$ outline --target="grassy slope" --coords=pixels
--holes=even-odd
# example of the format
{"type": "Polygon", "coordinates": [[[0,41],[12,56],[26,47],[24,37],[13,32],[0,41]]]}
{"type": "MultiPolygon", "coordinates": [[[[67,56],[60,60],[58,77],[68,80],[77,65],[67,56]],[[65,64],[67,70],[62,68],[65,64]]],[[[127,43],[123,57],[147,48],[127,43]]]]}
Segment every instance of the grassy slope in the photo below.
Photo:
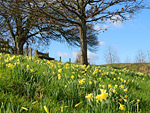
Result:
{"type": "Polygon", "coordinates": [[[118,109],[119,107],[119,103],[126,105],[126,111],[136,111],[136,98],[140,99],[140,108],[143,113],[150,113],[150,97],[149,99],[150,91],[150,79],[149,75],[130,71],[123,69],[119,69],[119,70],[108,67],[94,66],[89,66],[87,69],[83,66],[71,64],[66,64],[55,62],[44,61],[40,59],[22,56],[16,56],[4,55],[6,56],[0,54],[0,100],[0,112],[4,113],[5,112],[20,112],[45,113],[44,106],[47,106],[50,112],[61,112],[63,106],[63,112],[65,113],[78,112],[76,113],[94,112],[98,113],[100,108],[104,112],[125,112],[118,109]],[[101,93],[99,89],[104,89],[110,94],[107,99],[107,101],[103,101],[103,106],[99,103],[93,102],[91,103],[84,97],[92,92],[94,96],[101,93]],[[128,95],[128,102],[124,102],[124,100],[119,101],[120,97],[128,95]],[[118,88],[116,88],[117,94],[112,93],[112,89],[114,88],[114,85],[118,85],[118,88]],[[125,93],[119,86],[122,85],[129,90],[125,93]],[[77,107],[74,106],[79,103],[79,102],[83,102],[77,107]],[[59,81],[58,77],[60,73],[61,78],[59,81]],[[112,85],[112,88],[109,88],[108,85],[112,85]],[[62,72],[59,72],[60,69],[62,69],[62,72]],[[26,112],[25,108],[29,109],[26,112]],[[80,80],[81,84],[78,84],[80,80]],[[116,80],[113,79],[116,78],[116,80]],[[92,84],[89,83],[92,82],[92,84]],[[105,87],[102,86],[105,85],[105,87]]]}
{"type": "Polygon", "coordinates": [[[103,65],[106,66],[110,66],[116,68],[126,68],[130,70],[139,72],[150,73],[150,63],[117,63],[119,64],[115,64],[109,65],[111,64],[107,65],[103,65]]]}
{"type": "MultiPolygon", "coordinates": [[[[112,68],[116,69],[121,69],[125,68],[130,70],[132,71],[146,73],[150,73],[150,63],[116,63],[118,64],[114,64],[110,65],[112,64],[103,65],[101,65],[105,67],[106,66],[114,67],[112,68]]],[[[137,86],[136,90],[133,90],[133,93],[134,95],[142,97],[142,98],[145,103],[143,106],[141,103],[141,107],[145,108],[145,106],[149,106],[150,108],[150,97],[149,99],[150,91],[150,80],[149,80],[145,82],[141,81],[143,82],[139,81],[137,81],[137,86]]]]}

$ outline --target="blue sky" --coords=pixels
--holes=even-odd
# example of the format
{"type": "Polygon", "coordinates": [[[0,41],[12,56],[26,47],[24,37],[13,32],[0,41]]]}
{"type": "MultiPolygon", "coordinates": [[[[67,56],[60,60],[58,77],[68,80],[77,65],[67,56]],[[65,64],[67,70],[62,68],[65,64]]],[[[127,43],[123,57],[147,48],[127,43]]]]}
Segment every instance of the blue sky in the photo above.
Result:
{"type": "MultiPolygon", "coordinates": [[[[142,11],[135,15],[136,16],[132,19],[124,22],[125,23],[110,24],[104,27],[108,27],[108,29],[106,32],[102,33],[101,32],[98,36],[99,41],[102,41],[102,43],[98,48],[96,52],[92,53],[93,52],[88,52],[88,56],[89,56],[91,60],[90,62],[93,64],[98,64],[96,65],[104,64],[106,63],[104,59],[104,54],[106,50],[109,46],[113,48],[117,51],[119,58],[122,63],[126,61],[127,58],[131,60],[128,61],[133,62],[135,62],[135,58],[137,53],[137,51],[141,50],[147,54],[147,51],[150,51],[150,10],[142,10],[142,11]]],[[[70,57],[72,60],[72,62],[74,62],[76,54],[80,49],[79,47],[71,47],[69,46],[65,43],[61,43],[54,41],[52,41],[50,45],[49,50],[46,50],[46,52],[49,52],[50,56],[56,58],[54,59],[59,60],[59,56],[62,56],[62,62],[65,62],[69,60],[70,57]]],[[[102,27],[103,27],[103,25],[99,25],[102,27]]]]}

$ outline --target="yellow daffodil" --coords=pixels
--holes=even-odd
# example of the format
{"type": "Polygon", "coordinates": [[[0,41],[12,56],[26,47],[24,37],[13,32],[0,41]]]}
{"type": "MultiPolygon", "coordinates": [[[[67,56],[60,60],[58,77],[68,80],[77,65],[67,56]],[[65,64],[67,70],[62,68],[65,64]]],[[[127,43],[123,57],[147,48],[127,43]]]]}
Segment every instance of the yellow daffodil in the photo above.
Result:
{"type": "Polygon", "coordinates": [[[92,84],[92,81],[89,81],[89,84],[92,84]]]}
{"type": "Polygon", "coordinates": [[[123,89],[125,87],[123,85],[119,85],[121,86],[119,87],[123,89]]]}
{"type": "Polygon", "coordinates": [[[95,85],[97,82],[95,79],[94,81],[95,85]]]}
{"type": "Polygon", "coordinates": [[[71,78],[74,79],[75,78],[72,74],[71,78]]]}
{"type": "Polygon", "coordinates": [[[138,99],[136,99],[139,104],[140,100],[138,99]]]}
{"type": "Polygon", "coordinates": [[[94,70],[93,75],[95,75],[96,74],[94,70]]]}
{"type": "Polygon", "coordinates": [[[26,111],[29,110],[27,108],[23,107],[20,108],[26,111]]]}
{"type": "Polygon", "coordinates": [[[129,90],[125,89],[123,90],[126,92],[129,90]]]}
{"type": "Polygon", "coordinates": [[[142,79],[145,80],[145,78],[142,79]]]}
{"type": "Polygon", "coordinates": [[[102,99],[106,99],[108,97],[108,93],[106,93],[106,90],[102,89],[100,89],[101,93],[101,97],[102,99]]]}
{"type": "Polygon", "coordinates": [[[78,74],[79,79],[80,77],[80,75],[78,74]]]}
{"type": "Polygon", "coordinates": [[[82,84],[86,82],[84,81],[86,80],[82,79],[80,81],[79,79],[79,84],[82,84]]]}
{"type": "Polygon", "coordinates": [[[121,78],[120,80],[123,82],[124,80],[121,78]]]}
{"type": "Polygon", "coordinates": [[[79,103],[75,105],[75,107],[79,106],[82,102],[79,102],[79,103]]]}
{"type": "Polygon", "coordinates": [[[113,93],[116,93],[116,90],[113,90],[113,93]]]}
{"type": "Polygon", "coordinates": [[[125,106],[124,105],[119,103],[120,105],[119,109],[121,110],[125,110],[125,106]]]}
{"type": "Polygon", "coordinates": [[[61,73],[62,73],[62,69],[59,69],[58,72],[61,73]]]}
{"type": "Polygon", "coordinates": [[[52,74],[55,75],[55,72],[53,70],[52,74]]]}
{"type": "Polygon", "coordinates": [[[97,101],[102,101],[102,99],[101,95],[97,95],[96,97],[97,101]]]}
{"type": "Polygon", "coordinates": [[[101,81],[101,78],[98,79],[101,81]]]}
{"type": "Polygon", "coordinates": [[[91,93],[86,96],[84,97],[87,98],[88,100],[92,100],[93,98],[93,94],[91,93]]]}
{"type": "Polygon", "coordinates": [[[126,101],[127,103],[127,99],[123,99],[125,103],[126,101]]]}
{"type": "Polygon", "coordinates": [[[129,96],[125,95],[125,99],[126,98],[129,96]]]}
{"type": "Polygon", "coordinates": [[[62,79],[61,78],[61,74],[58,74],[58,80],[62,79]]]}
{"type": "Polygon", "coordinates": [[[111,88],[112,88],[111,84],[109,84],[108,87],[111,88]]]}
{"type": "Polygon", "coordinates": [[[65,85],[65,89],[67,86],[68,85],[65,85]]]}
{"type": "Polygon", "coordinates": [[[121,102],[122,100],[120,97],[119,101],[121,102]]]}
{"type": "Polygon", "coordinates": [[[101,86],[104,88],[105,88],[105,85],[101,86]]]}
{"type": "Polygon", "coordinates": [[[49,113],[49,111],[47,107],[45,106],[44,105],[44,109],[46,113],[49,113]]]}
{"type": "Polygon", "coordinates": [[[61,107],[61,112],[63,112],[63,107],[61,107]]]}
{"type": "Polygon", "coordinates": [[[34,70],[32,69],[29,70],[32,72],[34,72],[34,70]]]}
{"type": "Polygon", "coordinates": [[[113,86],[116,88],[118,88],[118,85],[113,86]]]}
{"type": "Polygon", "coordinates": [[[31,66],[27,65],[25,66],[28,68],[31,66]]]}

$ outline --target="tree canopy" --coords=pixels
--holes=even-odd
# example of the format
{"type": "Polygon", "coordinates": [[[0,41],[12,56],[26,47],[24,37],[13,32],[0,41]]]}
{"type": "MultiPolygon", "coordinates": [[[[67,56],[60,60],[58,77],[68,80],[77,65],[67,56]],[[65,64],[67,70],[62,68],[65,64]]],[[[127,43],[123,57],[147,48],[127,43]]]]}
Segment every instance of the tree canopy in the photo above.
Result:
{"type": "MultiPolygon", "coordinates": [[[[71,45],[75,45],[79,46],[80,45],[79,30],[77,29],[71,30],[73,29],[68,29],[55,21],[51,21],[53,20],[42,15],[33,1],[27,0],[22,0],[6,1],[2,0],[1,2],[0,0],[0,28],[1,34],[0,34],[3,39],[8,38],[10,38],[13,44],[15,45],[16,53],[21,54],[23,54],[23,47],[25,43],[31,44],[32,43],[44,43],[49,44],[50,40],[62,41],[66,41],[71,45]]],[[[88,42],[89,46],[95,46],[97,42],[97,38],[94,34],[90,33],[89,34],[88,42]]],[[[47,11],[52,15],[56,15],[55,12],[47,7],[41,2],[36,1],[36,5],[37,4],[43,9],[47,11]]],[[[90,27],[89,25],[89,30],[92,32],[94,30],[91,25],[90,27]]]]}
{"type": "MultiPolygon", "coordinates": [[[[137,12],[142,9],[146,8],[146,0],[42,0],[43,4],[46,8],[46,10],[42,9],[39,5],[38,7],[43,15],[44,15],[50,18],[50,23],[52,19],[54,23],[55,22],[60,24],[58,25],[64,26],[69,29],[78,29],[80,34],[81,52],[81,64],[88,64],[87,55],[87,39],[88,25],[93,25],[96,23],[102,24],[108,21],[112,22],[128,20],[129,19],[137,12]],[[53,14],[52,14],[48,12],[53,11],[53,14]]],[[[36,4],[37,0],[35,0],[34,4],[35,2],[36,4]]]]}

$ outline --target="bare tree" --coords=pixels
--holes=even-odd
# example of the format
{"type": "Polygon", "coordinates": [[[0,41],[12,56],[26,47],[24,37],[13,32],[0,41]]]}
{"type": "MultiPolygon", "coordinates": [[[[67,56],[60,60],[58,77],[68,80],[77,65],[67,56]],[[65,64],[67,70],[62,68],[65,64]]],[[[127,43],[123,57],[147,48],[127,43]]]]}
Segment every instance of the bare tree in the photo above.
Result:
{"type": "Polygon", "coordinates": [[[119,63],[119,58],[117,54],[117,52],[114,48],[110,47],[108,47],[105,52],[104,55],[104,59],[107,64],[110,64],[119,63]]]}
{"type": "Polygon", "coordinates": [[[87,53],[87,25],[94,23],[95,24],[96,22],[102,24],[108,21],[109,20],[113,22],[116,22],[117,20],[122,21],[130,19],[133,15],[134,14],[141,9],[145,8],[145,6],[146,0],[43,0],[43,2],[48,9],[46,10],[42,10],[44,9],[40,8],[41,13],[47,16],[53,20],[57,21],[61,26],[65,26],[69,28],[67,29],[79,29],[80,36],[81,50],[81,64],[88,64],[87,53]],[[52,10],[55,12],[55,16],[53,13],[53,15],[49,14],[49,11],[52,10]]]}
{"type": "MultiPolygon", "coordinates": [[[[70,46],[71,45],[79,45],[80,44],[79,31],[78,29],[69,29],[69,30],[62,26],[56,21],[54,21],[50,18],[44,17],[40,12],[37,7],[38,6],[34,4],[35,2],[30,0],[9,0],[11,1],[5,0],[1,0],[0,3],[0,35],[3,40],[7,38],[9,38],[16,51],[16,53],[21,54],[23,54],[23,50],[24,46],[28,44],[31,45],[41,45],[40,48],[49,44],[50,40],[54,40],[64,42],[64,40],[68,42],[70,46]]],[[[87,40],[88,45],[92,47],[97,44],[97,37],[95,36],[93,26],[89,25],[88,26],[88,32],[87,34],[89,38],[87,40]]],[[[49,10],[48,9],[41,1],[36,1],[36,2],[43,10],[48,10],[51,15],[55,15],[55,11],[49,10]]]]}
{"type": "Polygon", "coordinates": [[[36,8],[31,1],[27,0],[5,0],[1,0],[0,3],[0,27],[1,25],[0,32],[3,38],[9,38],[15,47],[16,53],[21,54],[23,54],[23,46],[27,43],[32,43],[38,41],[47,43],[49,39],[54,39],[59,36],[53,34],[52,27],[53,29],[53,25],[49,25],[45,23],[42,20],[45,18],[37,18],[33,15],[35,12],[36,8]],[[45,29],[50,29],[48,34],[43,34],[44,31],[45,33],[45,29]]]}
{"type": "Polygon", "coordinates": [[[131,61],[129,57],[127,55],[125,62],[126,63],[131,63],[131,61]]]}
{"type": "Polygon", "coordinates": [[[148,62],[150,62],[150,51],[147,51],[148,58],[148,62]]]}
{"type": "Polygon", "coordinates": [[[79,51],[76,56],[75,63],[80,63],[81,61],[80,62],[81,58],[81,53],[79,51]]]}
{"type": "Polygon", "coordinates": [[[141,50],[140,49],[137,53],[135,61],[137,63],[145,63],[146,61],[146,57],[145,53],[141,50]]]}
{"type": "MultiPolygon", "coordinates": [[[[79,53],[78,51],[75,59],[75,63],[80,63],[81,61],[81,51],[79,51],[79,53]]],[[[89,63],[90,61],[89,56],[88,58],[88,64],[91,64],[89,63]]]]}

